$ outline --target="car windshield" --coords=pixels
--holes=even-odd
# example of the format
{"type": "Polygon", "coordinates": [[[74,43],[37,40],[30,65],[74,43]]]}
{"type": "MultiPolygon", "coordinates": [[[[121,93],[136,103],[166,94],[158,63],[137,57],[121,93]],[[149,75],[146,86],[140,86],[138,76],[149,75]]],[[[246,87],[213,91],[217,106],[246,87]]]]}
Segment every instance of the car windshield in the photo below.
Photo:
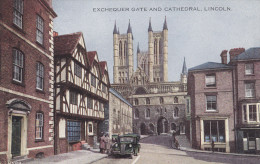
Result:
{"type": "Polygon", "coordinates": [[[132,137],[120,137],[120,142],[133,142],[134,138],[132,137]]]}

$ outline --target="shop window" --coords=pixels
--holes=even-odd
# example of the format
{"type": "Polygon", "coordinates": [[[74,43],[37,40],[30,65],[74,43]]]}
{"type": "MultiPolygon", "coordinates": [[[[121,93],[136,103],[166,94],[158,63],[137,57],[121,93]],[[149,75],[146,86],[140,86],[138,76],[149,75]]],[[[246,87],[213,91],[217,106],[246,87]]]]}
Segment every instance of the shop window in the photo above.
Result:
{"type": "Polygon", "coordinates": [[[204,120],[204,142],[211,142],[213,140],[215,142],[225,142],[225,121],[223,120],[204,120]]]}

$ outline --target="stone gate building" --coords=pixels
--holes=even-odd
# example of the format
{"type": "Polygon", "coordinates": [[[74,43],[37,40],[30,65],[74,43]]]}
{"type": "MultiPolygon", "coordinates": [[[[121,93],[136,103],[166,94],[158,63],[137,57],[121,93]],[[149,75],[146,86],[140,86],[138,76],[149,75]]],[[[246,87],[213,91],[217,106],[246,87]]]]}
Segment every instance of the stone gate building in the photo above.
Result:
{"type": "Polygon", "coordinates": [[[134,133],[147,134],[156,134],[167,133],[175,131],[180,131],[181,133],[185,133],[185,99],[187,84],[187,68],[184,60],[180,81],[170,82],[168,80],[168,30],[167,23],[165,18],[162,31],[157,31],[155,33],[152,29],[151,19],[149,22],[148,33],[148,51],[141,51],[139,45],[137,48],[137,68],[134,72],[134,64],[133,35],[131,26],[129,21],[128,29],[126,34],[120,34],[115,24],[113,33],[114,61],[114,70],[113,77],[114,83],[112,87],[122,94],[127,100],[133,104],[133,129],[134,133]]]}

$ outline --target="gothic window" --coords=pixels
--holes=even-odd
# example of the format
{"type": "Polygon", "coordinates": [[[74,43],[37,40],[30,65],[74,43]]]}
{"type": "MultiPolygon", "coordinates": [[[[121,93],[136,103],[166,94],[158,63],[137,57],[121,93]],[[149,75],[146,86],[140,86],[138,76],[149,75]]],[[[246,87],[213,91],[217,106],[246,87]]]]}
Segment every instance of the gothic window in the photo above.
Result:
{"type": "Polygon", "coordinates": [[[120,65],[123,65],[122,60],[122,42],[120,40],[119,47],[119,57],[120,65]]]}
{"type": "Polygon", "coordinates": [[[43,64],[42,64],[39,62],[37,62],[36,71],[36,88],[40,90],[43,90],[44,74],[44,68],[43,64]]]}
{"type": "Polygon", "coordinates": [[[127,48],[127,44],[125,40],[124,45],[124,65],[126,65],[126,60],[127,48]]]}
{"type": "Polygon", "coordinates": [[[150,99],[148,98],[146,98],[146,104],[150,104],[150,99]]]}
{"type": "Polygon", "coordinates": [[[14,0],[14,6],[13,10],[14,8],[13,15],[13,23],[18,26],[18,27],[22,29],[23,15],[23,0],[14,0]]]}
{"type": "Polygon", "coordinates": [[[178,97],[174,97],[174,103],[178,103],[178,97]]]}
{"type": "Polygon", "coordinates": [[[157,53],[157,40],[155,40],[154,43],[154,63],[157,64],[157,59],[158,61],[157,56],[158,58],[157,53]]]}
{"type": "Polygon", "coordinates": [[[150,118],[150,109],[146,109],[145,116],[146,118],[150,118]]]}
{"type": "Polygon", "coordinates": [[[179,109],[176,107],[174,110],[174,117],[179,117],[179,109]]]}
{"type": "Polygon", "coordinates": [[[137,109],[135,109],[134,116],[134,118],[137,118],[135,119],[139,118],[139,110],[137,109]]]}
{"type": "Polygon", "coordinates": [[[164,102],[164,101],[163,97],[160,97],[160,104],[163,104],[164,102]]]}

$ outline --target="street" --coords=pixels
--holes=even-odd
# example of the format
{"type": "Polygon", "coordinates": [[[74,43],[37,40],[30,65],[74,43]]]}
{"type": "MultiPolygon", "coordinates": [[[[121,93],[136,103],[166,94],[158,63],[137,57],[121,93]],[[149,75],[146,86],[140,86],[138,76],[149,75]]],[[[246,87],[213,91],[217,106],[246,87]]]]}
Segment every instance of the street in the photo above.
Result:
{"type": "Polygon", "coordinates": [[[141,148],[140,152],[137,156],[133,156],[133,159],[129,159],[128,157],[122,157],[118,158],[112,157],[105,158],[93,163],[96,164],[123,164],[121,163],[128,164],[167,164],[199,164],[214,163],[218,164],[222,163],[233,164],[254,164],[259,163],[260,157],[253,157],[238,155],[240,156],[223,154],[213,153],[189,152],[173,149],[171,147],[170,140],[171,136],[161,135],[159,136],[153,136],[145,138],[141,140],[141,148]]]}

